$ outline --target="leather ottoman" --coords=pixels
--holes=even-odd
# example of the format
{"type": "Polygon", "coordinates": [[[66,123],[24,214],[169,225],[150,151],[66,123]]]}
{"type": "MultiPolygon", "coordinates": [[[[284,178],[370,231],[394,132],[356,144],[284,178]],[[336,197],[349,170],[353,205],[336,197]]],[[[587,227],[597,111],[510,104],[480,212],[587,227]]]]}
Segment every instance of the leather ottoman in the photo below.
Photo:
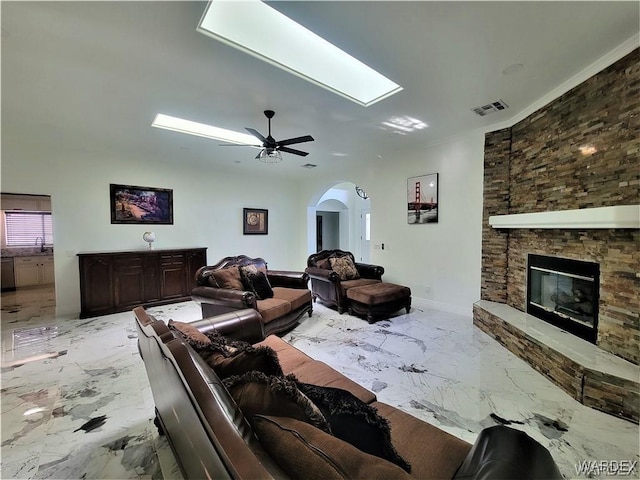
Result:
{"type": "Polygon", "coordinates": [[[348,313],[366,317],[367,320],[370,324],[382,318],[386,317],[400,309],[405,308],[408,314],[411,306],[411,291],[409,287],[399,285],[391,283],[382,282],[360,287],[354,287],[347,290],[346,295],[348,299],[348,313]]]}

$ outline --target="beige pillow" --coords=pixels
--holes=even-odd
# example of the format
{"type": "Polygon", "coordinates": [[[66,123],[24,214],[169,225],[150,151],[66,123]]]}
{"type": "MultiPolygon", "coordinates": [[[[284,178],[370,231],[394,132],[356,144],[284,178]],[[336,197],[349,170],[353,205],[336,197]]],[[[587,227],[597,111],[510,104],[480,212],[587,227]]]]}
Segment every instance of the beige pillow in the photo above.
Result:
{"type": "Polygon", "coordinates": [[[262,266],[259,266],[259,267],[254,264],[249,264],[238,268],[241,270],[241,273],[252,275],[258,274],[256,273],[261,272],[267,275],[267,271],[266,267],[262,266]]]}
{"type": "Polygon", "coordinates": [[[341,280],[349,280],[356,279],[360,278],[359,274],[351,258],[347,256],[332,258],[329,259],[332,270],[336,272],[341,280]]]}

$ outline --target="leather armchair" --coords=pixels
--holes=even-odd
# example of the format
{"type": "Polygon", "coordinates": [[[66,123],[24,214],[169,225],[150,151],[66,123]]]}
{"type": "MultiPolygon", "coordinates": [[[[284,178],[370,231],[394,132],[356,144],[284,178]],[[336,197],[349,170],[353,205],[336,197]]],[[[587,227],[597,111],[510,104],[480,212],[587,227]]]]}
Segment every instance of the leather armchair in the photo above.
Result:
{"type": "Polygon", "coordinates": [[[230,257],[225,257],[214,265],[201,267],[196,273],[195,278],[198,286],[192,290],[192,299],[201,305],[203,318],[250,308],[259,312],[264,324],[264,332],[265,336],[286,331],[296,325],[305,312],[311,317],[312,311],[312,303],[308,288],[309,278],[308,273],[282,270],[268,270],[266,261],[262,258],[251,258],[244,255],[230,257]],[[274,291],[274,298],[260,300],[253,291],[213,287],[209,278],[216,271],[235,266],[241,267],[254,264],[257,268],[266,270],[268,280],[274,291]],[[291,308],[283,307],[282,303],[291,303],[291,308]]]}
{"type": "Polygon", "coordinates": [[[351,252],[334,249],[332,250],[323,250],[308,257],[305,271],[311,279],[312,295],[314,303],[318,298],[326,305],[337,309],[341,314],[348,310],[348,300],[345,292],[350,288],[381,282],[384,271],[383,266],[355,262],[355,258],[351,252]],[[341,280],[339,274],[331,269],[329,259],[343,257],[350,257],[355,266],[359,278],[347,280],[341,280]]]}

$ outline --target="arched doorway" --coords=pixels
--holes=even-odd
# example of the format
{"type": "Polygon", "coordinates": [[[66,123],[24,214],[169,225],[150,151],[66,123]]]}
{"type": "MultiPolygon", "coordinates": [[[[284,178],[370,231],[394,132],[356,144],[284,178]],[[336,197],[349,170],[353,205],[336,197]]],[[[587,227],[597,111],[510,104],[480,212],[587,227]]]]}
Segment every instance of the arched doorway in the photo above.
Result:
{"type": "Polygon", "coordinates": [[[337,248],[352,252],[357,260],[365,263],[369,261],[368,230],[370,215],[370,200],[362,198],[356,193],[356,185],[351,182],[340,182],[331,186],[324,191],[315,196],[316,202],[312,199],[308,208],[308,254],[315,253],[320,250],[337,248]]]}

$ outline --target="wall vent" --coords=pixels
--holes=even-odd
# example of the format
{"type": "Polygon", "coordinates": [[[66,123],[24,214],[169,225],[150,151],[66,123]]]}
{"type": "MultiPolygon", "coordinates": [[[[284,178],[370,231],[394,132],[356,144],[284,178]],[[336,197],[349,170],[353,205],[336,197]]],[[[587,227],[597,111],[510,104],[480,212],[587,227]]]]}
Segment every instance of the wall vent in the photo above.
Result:
{"type": "Polygon", "coordinates": [[[477,107],[472,109],[476,114],[482,117],[494,112],[503,110],[510,107],[502,100],[496,101],[483,106],[477,107]]]}
{"type": "Polygon", "coordinates": [[[313,168],[316,168],[317,166],[316,164],[312,164],[308,163],[301,166],[304,168],[311,169],[313,168]]]}

